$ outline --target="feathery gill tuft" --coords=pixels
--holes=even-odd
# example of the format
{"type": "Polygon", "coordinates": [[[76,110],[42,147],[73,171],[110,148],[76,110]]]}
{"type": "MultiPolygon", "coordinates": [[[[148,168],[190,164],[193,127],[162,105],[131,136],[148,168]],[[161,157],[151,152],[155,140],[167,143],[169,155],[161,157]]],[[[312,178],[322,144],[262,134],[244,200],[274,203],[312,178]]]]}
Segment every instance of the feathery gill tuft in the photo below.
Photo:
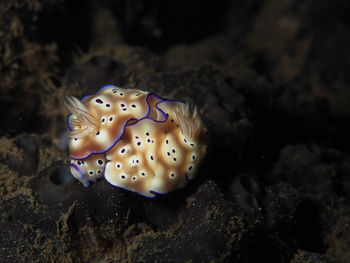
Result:
{"type": "Polygon", "coordinates": [[[95,117],[89,111],[82,102],[73,96],[65,96],[64,106],[74,115],[70,120],[71,127],[72,129],[69,135],[72,138],[81,138],[89,134],[96,132],[98,129],[98,123],[95,117]]]}

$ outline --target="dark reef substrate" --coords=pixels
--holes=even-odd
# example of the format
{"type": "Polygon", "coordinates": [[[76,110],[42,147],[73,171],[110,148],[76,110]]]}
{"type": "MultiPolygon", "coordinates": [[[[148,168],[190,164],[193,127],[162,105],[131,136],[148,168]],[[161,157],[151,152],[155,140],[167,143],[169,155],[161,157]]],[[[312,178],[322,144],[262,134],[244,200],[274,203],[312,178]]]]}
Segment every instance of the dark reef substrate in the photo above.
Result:
{"type": "Polygon", "coordinates": [[[205,3],[201,1],[143,1],[3,0],[0,7],[0,262],[270,262],[304,263],[309,262],[350,262],[350,142],[349,137],[350,103],[349,80],[350,60],[350,1],[310,0],[225,1],[205,3]],[[116,188],[102,180],[86,188],[73,179],[69,172],[66,119],[68,114],[63,107],[64,95],[82,96],[95,92],[106,84],[151,91],[166,97],[192,101],[198,106],[211,138],[209,153],[195,180],[184,188],[150,199],[116,188]]]}

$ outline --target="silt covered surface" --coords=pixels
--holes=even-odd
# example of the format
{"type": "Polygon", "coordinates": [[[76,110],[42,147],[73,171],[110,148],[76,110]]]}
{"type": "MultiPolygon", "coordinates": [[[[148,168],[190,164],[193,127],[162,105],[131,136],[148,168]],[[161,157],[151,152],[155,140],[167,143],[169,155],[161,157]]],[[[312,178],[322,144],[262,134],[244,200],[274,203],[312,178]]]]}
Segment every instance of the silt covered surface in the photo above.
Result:
{"type": "Polygon", "coordinates": [[[210,2],[112,1],[5,0],[0,3],[0,256],[1,262],[291,262],[350,262],[349,233],[350,147],[348,121],[350,117],[349,66],[349,3],[345,1],[309,1],[286,0],[210,2]],[[94,93],[106,84],[150,91],[166,98],[190,101],[197,105],[210,137],[208,154],[194,180],[184,188],[149,199],[113,186],[103,179],[85,188],[70,175],[67,142],[67,112],[63,105],[64,95],[83,96],[94,93]]]}

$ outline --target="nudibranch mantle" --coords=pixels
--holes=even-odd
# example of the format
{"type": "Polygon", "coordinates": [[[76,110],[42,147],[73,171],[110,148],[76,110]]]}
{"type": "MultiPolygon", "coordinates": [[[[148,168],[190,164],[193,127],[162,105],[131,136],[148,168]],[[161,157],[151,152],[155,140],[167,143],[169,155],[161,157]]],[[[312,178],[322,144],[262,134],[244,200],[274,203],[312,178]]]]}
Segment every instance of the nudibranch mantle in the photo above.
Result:
{"type": "Polygon", "coordinates": [[[74,97],[66,97],[65,106],[71,113],[68,119],[68,124],[70,131],[68,143],[71,157],[71,174],[85,186],[99,178],[104,177],[111,184],[140,194],[147,197],[154,197],[156,193],[166,193],[183,186],[194,177],[197,170],[206,153],[207,143],[207,133],[196,107],[192,111],[188,104],[175,100],[165,99],[152,93],[134,89],[124,89],[110,84],[102,88],[94,95],[86,96],[80,101],[74,97]]]}

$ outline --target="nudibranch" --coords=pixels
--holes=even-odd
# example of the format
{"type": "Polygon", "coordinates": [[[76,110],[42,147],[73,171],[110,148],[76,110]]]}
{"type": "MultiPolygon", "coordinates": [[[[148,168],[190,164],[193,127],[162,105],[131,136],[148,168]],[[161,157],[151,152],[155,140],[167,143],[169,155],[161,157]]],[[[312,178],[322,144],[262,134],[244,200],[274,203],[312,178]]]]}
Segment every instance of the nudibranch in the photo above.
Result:
{"type": "Polygon", "coordinates": [[[198,168],[206,153],[207,143],[207,133],[196,107],[192,110],[190,106],[180,101],[162,98],[156,94],[134,89],[126,89],[111,85],[103,86],[95,95],[85,96],[81,101],[72,96],[67,96],[64,104],[71,114],[68,119],[68,124],[70,131],[68,143],[71,157],[70,169],[73,176],[85,186],[104,176],[107,181],[113,185],[132,191],[147,197],[154,197],[156,193],[166,193],[183,186],[194,177],[198,168]]]}

